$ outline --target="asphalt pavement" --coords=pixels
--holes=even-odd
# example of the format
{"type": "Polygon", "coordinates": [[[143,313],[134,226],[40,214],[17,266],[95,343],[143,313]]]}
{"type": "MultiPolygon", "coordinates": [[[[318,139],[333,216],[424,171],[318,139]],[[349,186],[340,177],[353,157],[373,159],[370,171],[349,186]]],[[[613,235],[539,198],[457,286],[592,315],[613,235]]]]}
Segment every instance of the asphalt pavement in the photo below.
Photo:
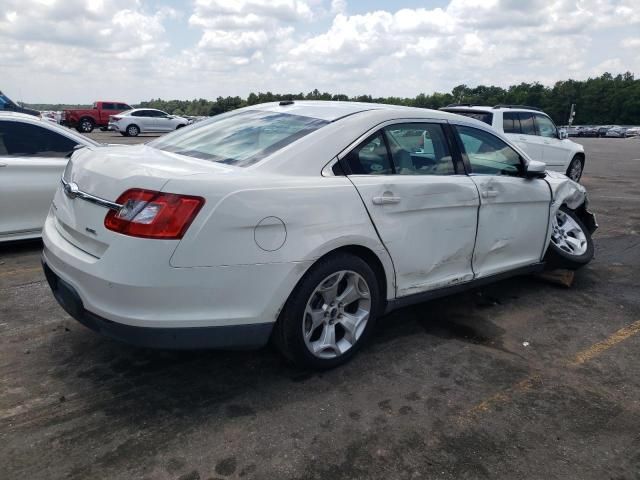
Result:
{"type": "MultiPolygon", "coordinates": [[[[574,285],[568,289],[531,277],[522,277],[397,311],[383,319],[370,344],[345,366],[323,373],[296,370],[270,348],[249,352],[177,352],[145,350],[120,344],[91,332],[67,316],[52,297],[39,266],[40,242],[0,245],[0,477],[4,479],[333,479],[640,479],[640,162],[640,139],[581,139],[588,156],[583,182],[601,227],[594,236],[596,256],[591,264],[577,273],[574,285]]],[[[125,138],[111,132],[97,132],[90,136],[108,143],[125,138]]],[[[148,141],[148,135],[124,141],[148,141]]]]}

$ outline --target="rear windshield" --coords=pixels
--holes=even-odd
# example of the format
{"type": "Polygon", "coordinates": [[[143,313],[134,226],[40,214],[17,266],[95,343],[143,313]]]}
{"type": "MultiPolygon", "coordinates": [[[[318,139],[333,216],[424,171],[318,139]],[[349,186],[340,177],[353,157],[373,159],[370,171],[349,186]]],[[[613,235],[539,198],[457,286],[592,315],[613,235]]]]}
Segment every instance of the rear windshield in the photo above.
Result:
{"type": "Polygon", "coordinates": [[[314,118],[283,113],[260,111],[245,111],[239,113],[217,117],[197,123],[151,142],[148,145],[161,150],[226,164],[245,167],[262,159],[323,126],[330,122],[314,118]]]}
{"type": "Polygon", "coordinates": [[[493,115],[491,112],[479,111],[451,109],[446,111],[457,114],[469,117],[483,122],[489,125],[492,125],[493,115]]]}

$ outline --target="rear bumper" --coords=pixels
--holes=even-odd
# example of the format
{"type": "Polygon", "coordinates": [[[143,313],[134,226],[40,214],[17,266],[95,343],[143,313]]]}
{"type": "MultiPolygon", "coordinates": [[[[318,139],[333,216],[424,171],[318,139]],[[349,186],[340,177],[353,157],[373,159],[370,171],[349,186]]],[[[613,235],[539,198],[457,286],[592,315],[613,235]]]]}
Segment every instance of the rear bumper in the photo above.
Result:
{"type": "Polygon", "coordinates": [[[180,349],[243,348],[258,348],[265,345],[269,338],[273,325],[272,323],[265,323],[223,326],[178,328],[144,327],[122,324],[101,317],[86,310],[80,297],[76,290],[68,283],[55,274],[43,259],[42,263],[45,275],[54,296],[57,301],[69,315],[88,328],[96,332],[119,341],[146,348],[180,349]]]}

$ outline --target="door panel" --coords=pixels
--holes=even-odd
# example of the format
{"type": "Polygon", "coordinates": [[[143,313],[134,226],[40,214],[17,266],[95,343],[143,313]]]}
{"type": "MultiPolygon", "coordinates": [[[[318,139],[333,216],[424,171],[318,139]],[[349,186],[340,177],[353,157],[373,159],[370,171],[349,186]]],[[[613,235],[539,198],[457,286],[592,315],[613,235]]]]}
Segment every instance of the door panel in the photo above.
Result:
{"type": "Polygon", "coordinates": [[[381,176],[373,175],[355,175],[350,178],[358,190],[383,242],[390,254],[396,271],[396,295],[399,297],[470,280],[474,278],[471,263],[476,232],[477,213],[479,202],[477,190],[472,180],[465,175],[442,176],[398,175],[381,176]]]}
{"type": "Polygon", "coordinates": [[[478,188],[481,198],[478,220],[479,227],[473,259],[473,269],[477,278],[483,277],[539,262],[545,246],[551,197],[548,186],[544,180],[495,175],[472,175],[471,178],[478,188]]]}
{"type": "Polygon", "coordinates": [[[567,151],[564,147],[564,142],[557,137],[557,128],[550,118],[541,114],[535,114],[535,118],[537,129],[539,133],[543,152],[543,160],[549,167],[564,167],[560,170],[566,169],[568,161],[567,155],[567,151]]]}
{"type": "Polygon", "coordinates": [[[0,168],[0,235],[15,233],[41,230],[63,171],[67,162],[67,158],[10,157],[0,157],[0,164],[5,166],[0,168]]]}
{"type": "Polygon", "coordinates": [[[546,239],[551,198],[551,192],[546,182],[541,179],[527,179],[523,177],[524,167],[521,156],[508,144],[488,131],[465,126],[456,126],[462,150],[472,172],[471,178],[480,193],[480,205],[478,217],[478,230],[473,259],[473,269],[477,278],[483,277],[529,265],[540,261],[546,239]]]}

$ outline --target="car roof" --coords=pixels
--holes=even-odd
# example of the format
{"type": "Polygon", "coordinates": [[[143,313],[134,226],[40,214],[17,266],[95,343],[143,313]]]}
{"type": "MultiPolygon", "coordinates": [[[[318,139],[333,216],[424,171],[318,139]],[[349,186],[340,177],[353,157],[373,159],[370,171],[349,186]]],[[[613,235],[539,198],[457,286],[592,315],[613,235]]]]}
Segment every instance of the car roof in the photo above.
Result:
{"type": "Polygon", "coordinates": [[[0,120],[5,120],[22,122],[37,125],[47,129],[52,130],[85,145],[97,146],[101,144],[74,131],[45,119],[31,115],[17,112],[12,112],[0,111],[0,120]]]}
{"type": "Polygon", "coordinates": [[[484,105],[462,104],[456,104],[443,107],[442,108],[447,111],[456,111],[454,110],[467,111],[472,110],[477,111],[481,111],[493,113],[497,111],[505,111],[541,113],[547,115],[542,110],[534,107],[521,106],[517,105],[504,105],[488,106],[484,105]]]}
{"type": "Polygon", "coordinates": [[[301,101],[295,100],[293,101],[273,102],[253,105],[244,108],[254,110],[278,112],[310,117],[333,122],[342,118],[362,112],[373,111],[384,111],[389,113],[391,117],[396,116],[404,117],[433,118],[448,120],[454,118],[450,113],[435,110],[386,104],[355,102],[329,101],[301,101]]]}

